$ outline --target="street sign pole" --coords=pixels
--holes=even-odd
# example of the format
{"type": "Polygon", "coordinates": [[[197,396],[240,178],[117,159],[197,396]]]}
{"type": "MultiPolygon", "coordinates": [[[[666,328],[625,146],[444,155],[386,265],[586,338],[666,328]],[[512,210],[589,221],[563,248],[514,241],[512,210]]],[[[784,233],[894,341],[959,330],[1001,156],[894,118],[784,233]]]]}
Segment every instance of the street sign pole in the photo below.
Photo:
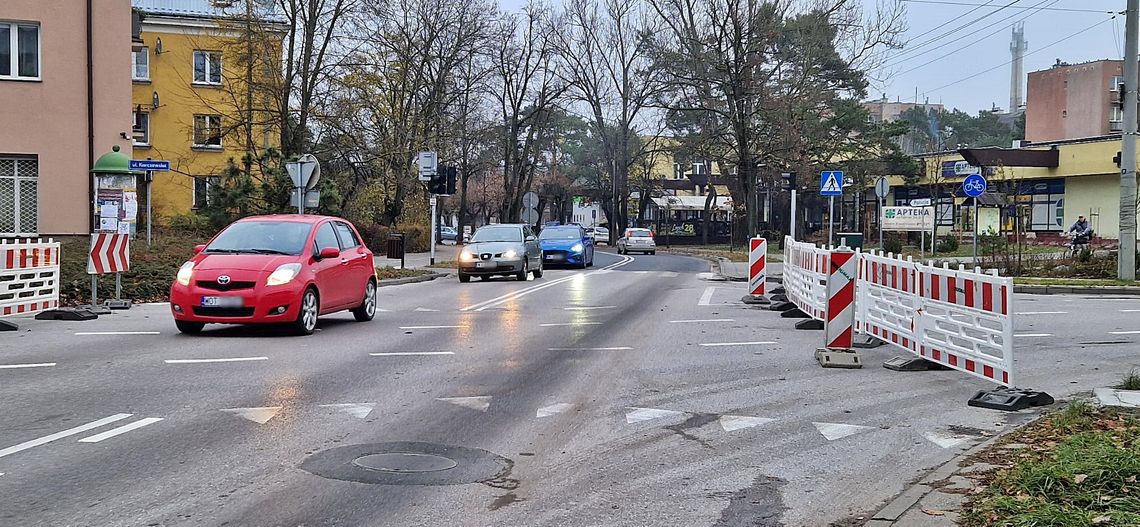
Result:
{"type": "Polygon", "coordinates": [[[973,244],[972,265],[977,268],[977,246],[978,230],[979,208],[976,198],[974,204],[973,237],[973,244]]]}
{"type": "Polygon", "coordinates": [[[878,205],[876,217],[878,225],[879,248],[881,252],[883,249],[883,231],[882,220],[883,198],[880,196],[877,201],[878,205]]]}
{"type": "Polygon", "coordinates": [[[820,174],[820,195],[825,196],[829,198],[828,213],[828,246],[833,245],[834,205],[834,197],[843,195],[842,191],[844,179],[844,173],[841,171],[822,171],[820,174]]]}
{"type": "Polygon", "coordinates": [[[828,219],[828,245],[833,247],[833,222],[834,200],[834,196],[829,196],[828,219]]]}
{"type": "Polygon", "coordinates": [[[434,193],[430,195],[431,215],[431,225],[430,242],[429,265],[435,265],[437,219],[437,197],[434,193]]]}
{"type": "Polygon", "coordinates": [[[146,212],[147,218],[147,225],[146,236],[148,248],[150,248],[152,243],[152,193],[153,171],[147,169],[145,177],[147,202],[147,208],[146,212]]]}

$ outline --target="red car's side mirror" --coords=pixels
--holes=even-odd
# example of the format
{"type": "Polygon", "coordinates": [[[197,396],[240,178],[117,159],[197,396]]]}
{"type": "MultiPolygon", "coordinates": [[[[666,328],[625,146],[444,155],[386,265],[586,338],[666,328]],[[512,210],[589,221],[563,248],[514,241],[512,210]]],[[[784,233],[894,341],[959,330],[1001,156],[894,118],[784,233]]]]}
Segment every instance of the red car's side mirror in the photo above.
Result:
{"type": "Polygon", "coordinates": [[[335,258],[340,256],[341,252],[338,248],[332,247],[326,247],[319,250],[318,258],[323,260],[324,259],[335,258]]]}
{"type": "Polygon", "coordinates": [[[206,244],[199,244],[194,247],[194,253],[196,254],[200,253],[206,248],[206,244]]]}

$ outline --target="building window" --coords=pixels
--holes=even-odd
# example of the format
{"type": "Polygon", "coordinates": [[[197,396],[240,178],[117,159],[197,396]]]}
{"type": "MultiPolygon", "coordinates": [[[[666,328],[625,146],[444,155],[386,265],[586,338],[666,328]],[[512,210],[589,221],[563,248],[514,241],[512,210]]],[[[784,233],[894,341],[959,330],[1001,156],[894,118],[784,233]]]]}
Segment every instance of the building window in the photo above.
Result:
{"type": "Polygon", "coordinates": [[[1110,86],[1110,91],[1116,92],[1121,91],[1121,86],[1123,85],[1124,81],[1122,76],[1113,76],[1111,80],[1110,86]]]}
{"type": "Polygon", "coordinates": [[[132,51],[132,80],[137,81],[147,81],[150,79],[149,74],[149,52],[148,48],[144,47],[136,51],[132,51]]]}
{"type": "Polygon", "coordinates": [[[194,51],[193,58],[194,76],[192,81],[196,84],[204,84],[217,85],[221,84],[221,80],[222,56],[220,52],[202,51],[194,51]]]}
{"type": "Polygon", "coordinates": [[[38,159],[34,157],[0,157],[0,235],[12,236],[19,235],[35,235],[38,230],[38,196],[37,192],[38,176],[38,159]]]}
{"type": "Polygon", "coordinates": [[[150,146],[149,135],[149,113],[137,111],[133,112],[133,123],[132,132],[135,146],[150,146]]]}
{"type": "Polygon", "coordinates": [[[210,202],[210,194],[212,190],[219,182],[221,178],[214,176],[209,176],[205,177],[195,177],[193,188],[193,209],[201,209],[207,206],[210,202]]]}
{"type": "Polygon", "coordinates": [[[1123,122],[1123,111],[1121,107],[1113,105],[1110,110],[1110,115],[1109,122],[1116,123],[1123,122]]]}
{"type": "Polygon", "coordinates": [[[1033,194],[1031,199],[1030,230],[1035,231],[1060,231],[1064,229],[1063,220],[1064,214],[1063,201],[1064,193],[1048,193],[1046,194],[1033,194]]]}
{"type": "Polygon", "coordinates": [[[217,115],[194,115],[194,129],[193,146],[203,148],[221,148],[222,144],[221,116],[217,115]]]}
{"type": "Polygon", "coordinates": [[[0,21],[0,79],[40,79],[40,38],[38,25],[0,21]]]}

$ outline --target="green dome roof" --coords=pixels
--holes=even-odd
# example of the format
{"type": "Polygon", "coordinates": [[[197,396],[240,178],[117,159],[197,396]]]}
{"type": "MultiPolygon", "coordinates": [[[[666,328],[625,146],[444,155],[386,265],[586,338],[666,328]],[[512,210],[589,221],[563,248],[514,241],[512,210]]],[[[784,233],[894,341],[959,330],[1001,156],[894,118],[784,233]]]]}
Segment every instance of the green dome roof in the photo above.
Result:
{"type": "Polygon", "coordinates": [[[91,171],[95,174],[124,175],[138,174],[139,172],[130,170],[130,157],[124,154],[119,152],[120,147],[116,145],[111,149],[114,150],[99,157],[91,171]]]}

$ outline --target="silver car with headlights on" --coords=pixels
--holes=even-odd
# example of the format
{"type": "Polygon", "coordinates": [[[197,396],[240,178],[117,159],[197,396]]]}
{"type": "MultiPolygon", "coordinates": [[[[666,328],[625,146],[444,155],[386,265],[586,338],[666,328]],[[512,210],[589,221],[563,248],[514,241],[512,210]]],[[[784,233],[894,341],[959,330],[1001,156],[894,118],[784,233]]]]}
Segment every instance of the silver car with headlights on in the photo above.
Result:
{"type": "Polygon", "coordinates": [[[458,259],[458,273],[460,282],[469,282],[472,276],[480,276],[483,280],[495,275],[512,276],[521,281],[525,281],[528,274],[533,273],[536,279],[543,275],[542,260],[542,252],[532,228],[528,225],[516,224],[496,224],[480,227],[470,239],[468,245],[460,251],[458,259]]]}

